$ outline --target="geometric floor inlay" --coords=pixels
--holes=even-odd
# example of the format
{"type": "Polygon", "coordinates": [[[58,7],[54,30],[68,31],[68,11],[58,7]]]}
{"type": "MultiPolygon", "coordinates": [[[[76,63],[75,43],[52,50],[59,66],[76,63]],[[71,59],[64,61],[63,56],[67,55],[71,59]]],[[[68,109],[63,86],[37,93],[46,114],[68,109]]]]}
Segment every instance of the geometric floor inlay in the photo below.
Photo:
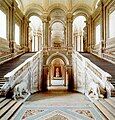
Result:
{"type": "Polygon", "coordinates": [[[30,109],[28,111],[27,109],[22,118],[22,120],[24,120],[28,118],[26,117],[30,117],[30,116],[38,114],[39,112],[43,112],[45,110],[40,110],[32,109],[34,110],[30,109]]]}
{"type": "Polygon", "coordinates": [[[94,118],[92,114],[89,110],[76,110],[76,112],[79,112],[77,113],[82,114],[92,119],[93,120],[94,120],[94,118]]]}
{"type": "Polygon", "coordinates": [[[28,101],[25,102],[16,113],[12,118],[11,120],[105,120],[103,115],[96,107],[92,102],[90,102],[88,98],[82,94],[78,93],[73,93],[64,91],[55,91],[54,89],[54,92],[50,91],[43,93],[37,93],[31,96],[28,101]]]}
{"type": "Polygon", "coordinates": [[[57,114],[49,118],[45,119],[46,120],[69,120],[69,119],[59,114],[57,114]]]}

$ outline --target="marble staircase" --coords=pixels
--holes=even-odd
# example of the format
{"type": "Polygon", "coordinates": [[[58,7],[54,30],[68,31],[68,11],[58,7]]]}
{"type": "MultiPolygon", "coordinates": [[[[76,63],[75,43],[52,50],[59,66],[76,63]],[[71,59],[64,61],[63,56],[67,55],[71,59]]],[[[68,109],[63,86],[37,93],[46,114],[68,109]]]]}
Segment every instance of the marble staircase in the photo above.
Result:
{"type": "Polygon", "coordinates": [[[108,120],[114,120],[115,118],[115,97],[110,97],[112,98],[103,99],[99,99],[99,100],[94,102],[94,103],[101,112],[105,115],[108,120]]]}
{"type": "Polygon", "coordinates": [[[36,53],[26,53],[22,55],[15,58],[4,63],[0,65],[0,95],[2,95],[1,88],[5,83],[7,81],[4,79],[4,75],[6,75],[6,74],[14,69],[24,62],[24,61],[35,54],[36,53]]]}
{"type": "MultiPolygon", "coordinates": [[[[109,83],[110,81],[115,88],[115,64],[113,64],[105,60],[94,55],[90,53],[88,53],[80,52],[80,54],[87,58],[93,63],[97,66],[101,68],[103,70],[111,75],[112,77],[109,81],[109,83]]],[[[111,93],[113,97],[114,95],[115,97],[115,89],[114,90],[113,89],[111,93]]]]}
{"type": "Polygon", "coordinates": [[[5,97],[1,97],[3,98],[0,98],[0,119],[3,120],[7,120],[11,118],[14,113],[18,110],[21,105],[22,105],[23,101],[21,100],[17,102],[16,101],[11,99],[6,99],[5,97]]]}

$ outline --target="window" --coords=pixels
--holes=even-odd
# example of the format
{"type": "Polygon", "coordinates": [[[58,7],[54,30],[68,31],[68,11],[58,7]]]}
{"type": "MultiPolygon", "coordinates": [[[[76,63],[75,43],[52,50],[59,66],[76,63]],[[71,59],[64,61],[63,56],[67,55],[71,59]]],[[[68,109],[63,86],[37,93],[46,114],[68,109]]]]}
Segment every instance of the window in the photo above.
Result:
{"type": "Polygon", "coordinates": [[[0,37],[4,38],[5,40],[6,38],[6,14],[4,14],[0,9],[0,37]]]}
{"type": "Polygon", "coordinates": [[[100,24],[96,26],[96,45],[99,44],[99,43],[101,39],[101,34],[100,36],[101,31],[101,27],[100,24]]]}
{"type": "Polygon", "coordinates": [[[18,46],[20,43],[20,29],[18,25],[16,23],[15,26],[15,41],[18,46]]]}
{"type": "Polygon", "coordinates": [[[109,16],[109,38],[111,38],[115,37],[115,26],[114,28],[115,22],[115,9],[109,16]]]}

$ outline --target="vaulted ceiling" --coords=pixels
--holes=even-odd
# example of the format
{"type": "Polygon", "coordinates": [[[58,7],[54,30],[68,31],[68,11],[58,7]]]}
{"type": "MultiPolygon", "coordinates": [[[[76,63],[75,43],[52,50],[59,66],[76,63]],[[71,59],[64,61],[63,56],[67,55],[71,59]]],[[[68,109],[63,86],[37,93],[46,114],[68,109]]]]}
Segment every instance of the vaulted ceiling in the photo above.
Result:
{"type": "Polygon", "coordinates": [[[98,0],[16,0],[19,4],[22,11],[25,13],[27,12],[30,7],[31,10],[32,6],[34,9],[34,7],[36,8],[40,7],[38,8],[42,11],[48,11],[49,9],[50,8],[54,6],[52,5],[58,6],[65,7],[63,8],[67,9],[67,11],[71,10],[72,12],[72,9],[74,13],[75,9],[79,8],[83,8],[91,12],[94,10],[94,7],[96,3],[98,0]]]}

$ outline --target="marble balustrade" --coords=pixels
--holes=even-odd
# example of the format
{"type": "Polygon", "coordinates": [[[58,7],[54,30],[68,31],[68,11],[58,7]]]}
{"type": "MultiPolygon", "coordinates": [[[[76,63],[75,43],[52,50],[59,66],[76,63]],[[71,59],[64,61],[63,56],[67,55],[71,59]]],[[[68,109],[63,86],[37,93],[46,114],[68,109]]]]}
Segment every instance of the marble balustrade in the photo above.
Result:
{"type": "Polygon", "coordinates": [[[91,82],[93,82],[99,85],[99,87],[100,87],[107,92],[107,97],[110,97],[111,95],[111,83],[108,81],[111,80],[111,75],[100,68],[94,64],[88,59],[84,57],[79,53],[75,51],[74,51],[72,55],[73,62],[72,60],[73,68],[74,76],[75,90],[87,95],[89,86],[91,82]]]}
{"type": "Polygon", "coordinates": [[[38,91],[38,84],[39,80],[37,80],[41,77],[39,77],[40,69],[38,68],[42,68],[40,66],[41,61],[40,63],[41,58],[40,60],[41,55],[41,51],[38,52],[34,55],[26,60],[25,61],[24,63],[23,63],[13,70],[5,75],[4,78],[6,81],[4,85],[3,85],[1,89],[2,89],[2,90],[5,94],[17,84],[23,81],[26,81],[28,84],[29,89],[31,93],[33,93],[37,91],[38,91]]]}

